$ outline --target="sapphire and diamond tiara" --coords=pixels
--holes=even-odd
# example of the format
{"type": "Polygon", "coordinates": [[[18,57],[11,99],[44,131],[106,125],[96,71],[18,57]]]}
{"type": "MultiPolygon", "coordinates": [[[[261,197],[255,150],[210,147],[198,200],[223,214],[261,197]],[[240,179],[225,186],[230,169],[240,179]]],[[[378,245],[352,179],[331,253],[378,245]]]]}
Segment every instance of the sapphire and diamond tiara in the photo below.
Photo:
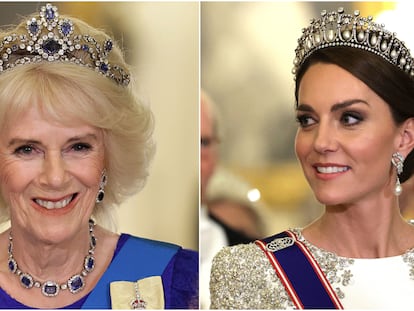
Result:
{"type": "Polygon", "coordinates": [[[28,20],[26,25],[27,33],[22,35],[12,34],[3,38],[0,42],[0,73],[19,65],[36,62],[45,61],[53,62],[56,61],[65,61],[79,65],[89,67],[111,79],[121,86],[127,86],[130,81],[130,76],[128,72],[119,66],[111,64],[107,58],[113,47],[113,43],[109,38],[103,42],[99,42],[89,35],[76,34],[75,27],[70,19],[60,19],[57,7],[50,4],[46,4],[41,9],[38,17],[34,17],[28,20]]]}
{"type": "Polygon", "coordinates": [[[405,72],[412,78],[414,78],[414,61],[410,54],[410,52],[403,42],[396,38],[396,34],[385,29],[383,24],[374,23],[372,16],[364,17],[360,16],[358,9],[353,14],[346,14],[343,8],[340,8],[336,11],[330,12],[322,11],[319,19],[312,19],[309,27],[302,29],[303,34],[298,40],[298,46],[295,51],[294,67],[292,71],[295,75],[307,57],[317,50],[330,47],[345,46],[362,49],[378,55],[405,72]]]}

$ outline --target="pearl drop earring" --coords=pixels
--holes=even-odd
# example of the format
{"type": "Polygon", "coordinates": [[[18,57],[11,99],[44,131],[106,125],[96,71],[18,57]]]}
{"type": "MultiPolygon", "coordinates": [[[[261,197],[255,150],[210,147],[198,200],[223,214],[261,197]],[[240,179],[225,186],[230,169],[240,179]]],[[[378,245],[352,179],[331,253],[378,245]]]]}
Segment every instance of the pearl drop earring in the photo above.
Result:
{"type": "Polygon", "coordinates": [[[399,176],[403,171],[403,167],[404,157],[398,152],[397,152],[393,154],[392,157],[391,161],[397,171],[397,177],[395,186],[394,190],[394,194],[397,196],[399,196],[402,192],[402,187],[400,183],[399,176]]]}

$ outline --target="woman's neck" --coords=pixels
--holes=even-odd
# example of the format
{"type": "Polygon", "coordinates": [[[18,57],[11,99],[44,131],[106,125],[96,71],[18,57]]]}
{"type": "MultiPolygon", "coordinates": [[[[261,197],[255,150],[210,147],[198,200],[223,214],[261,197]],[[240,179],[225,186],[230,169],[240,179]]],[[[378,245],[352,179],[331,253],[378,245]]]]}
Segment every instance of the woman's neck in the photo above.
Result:
{"type": "Polygon", "coordinates": [[[90,244],[90,237],[87,228],[83,231],[79,231],[75,237],[58,245],[48,244],[41,241],[35,241],[32,239],[28,239],[23,236],[13,234],[13,255],[19,266],[22,271],[29,273],[35,278],[41,281],[49,280],[51,279],[58,282],[64,282],[70,277],[81,272],[83,268],[84,259],[88,252],[90,244]]]}
{"type": "Polygon", "coordinates": [[[376,258],[400,255],[410,248],[414,246],[414,228],[410,225],[402,218],[396,201],[387,200],[391,202],[376,202],[375,204],[363,203],[357,205],[341,206],[327,206],[323,215],[318,219],[303,230],[304,237],[310,242],[318,247],[322,248],[335,253],[340,256],[352,258],[376,258]]]}
{"type": "MultiPolygon", "coordinates": [[[[19,277],[10,272],[7,267],[8,258],[7,255],[7,247],[9,231],[0,234],[0,244],[5,251],[0,257],[0,286],[11,296],[18,301],[29,306],[43,309],[50,308],[57,309],[72,304],[90,292],[95,286],[111,262],[118,241],[119,235],[106,230],[99,226],[95,226],[94,234],[98,242],[94,254],[96,261],[95,269],[85,277],[85,286],[83,290],[77,294],[73,294],[67,290],[63,290],[55,297],[47,297],[42,294],[39,288],[24,289],[20,283],[19,277]]],[[[36,251],[36,253],[45,252],[45,254],[37,255],[32,254],[29,256],[28,251],[22,251],[26,254],[20,256],[21,250],[15,250],[18,254],[14,254],[20,269],[31,274],[38,280],[43,281],[42,277],[46,276],[48,280],[52,280],[61,283],[65,282],[71,276],[78,273],[82,269],[83,259],[88,251],[89,245],[85,245],[85,250],[80,249],[74,254],[70,254],[66,251],[72,251],[76,247],[71,244],[60,245],[59,247],[52,247],[46,243],[41,249],[36,251]],[[34,261],[38,259],[42,262],[37,267],[34,261]],[[39,267],[44,267],[38,276],[35,272],[39,271],[39,267]],[[60,269],[56,268],[58,262],[62,262],[60,269]],[[62,256],[67,255],[66,261],[62,256]],[[48,263],[50,266],[43,266],[48,263]],[[27,263],[27,267],[22,265],[27,263]]],[[[82,235],[82,239],[80,235],[78,240],[86,239],[86,243],[88,243],[88,235],[82,235]]]]}

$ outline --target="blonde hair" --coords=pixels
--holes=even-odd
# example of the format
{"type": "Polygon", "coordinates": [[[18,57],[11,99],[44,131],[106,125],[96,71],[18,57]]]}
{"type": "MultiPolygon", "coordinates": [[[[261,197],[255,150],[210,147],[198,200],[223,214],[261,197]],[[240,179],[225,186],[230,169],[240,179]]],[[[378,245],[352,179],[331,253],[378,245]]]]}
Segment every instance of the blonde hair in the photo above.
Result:
{"type": "MultiPolygon", "coordinates": [[[[155,144],[153,140],[153,130],[154,126],[153,115],[148,105],[138,98],[134,90],[133,81],[127,87],[118,85],[114,81],[90,68],[72,63],[57,61],[53,62],[43,61],[42,62],[19,65],[0,74],[0,126],[5,126],[10,122],[16,121],[21,113],[34,105],[43,113],[53,120],[69,125],[75,121],[85,123],[103,130],[105,151],[105,164],[108,180],[105,190],[105,199],[94,208],[93,217],[104,226],[114,228],[115,223],[112,213],[113,207],[119,205],[129,196],[139,191],[145,184],[148,174],[149,165],[155,151],[155,144]]],[[[70,17],[75,27],[77,33],[89,34],[101,43],[109,37],[104,33],[75,18],[70,17]]],[[[127,69],[126,64],[120,48],[115,44],[108,58],[111,63],[127,69]]],[[[0,33],[0,39],[12,33],[18,34],[27,33],[24,22],[8,33],[0,33]]],[[[0,197],[0,219],[5,221],[9,219],[4,199],[0,197]]]]}

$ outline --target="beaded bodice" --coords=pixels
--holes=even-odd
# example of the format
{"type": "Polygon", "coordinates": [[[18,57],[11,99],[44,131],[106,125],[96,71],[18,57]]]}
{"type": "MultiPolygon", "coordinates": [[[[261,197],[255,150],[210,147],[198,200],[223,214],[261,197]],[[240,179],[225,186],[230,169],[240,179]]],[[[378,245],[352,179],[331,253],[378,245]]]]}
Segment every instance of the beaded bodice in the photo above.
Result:
{"type": "MultiPolygon", "coordinates": [[[[295,307],[273,268],[263,252],[256,244],[250,243],[224,248],[217,254],[213,262],[210,285],[212,309],[294,309],[295,307]]],[[[308,242],[302,235],[300,229],[293,229],[297,239],[304,243],[313,255],[333,288],[342,301],[345,297],[344,289],[355,281],[351,270],[356,260],[349,258],[345,258],[317,247],[308,242]]],[[[414,250],[410,249],[400,257],[407,265],[407,273],[414,279],[414,250]]]]}

